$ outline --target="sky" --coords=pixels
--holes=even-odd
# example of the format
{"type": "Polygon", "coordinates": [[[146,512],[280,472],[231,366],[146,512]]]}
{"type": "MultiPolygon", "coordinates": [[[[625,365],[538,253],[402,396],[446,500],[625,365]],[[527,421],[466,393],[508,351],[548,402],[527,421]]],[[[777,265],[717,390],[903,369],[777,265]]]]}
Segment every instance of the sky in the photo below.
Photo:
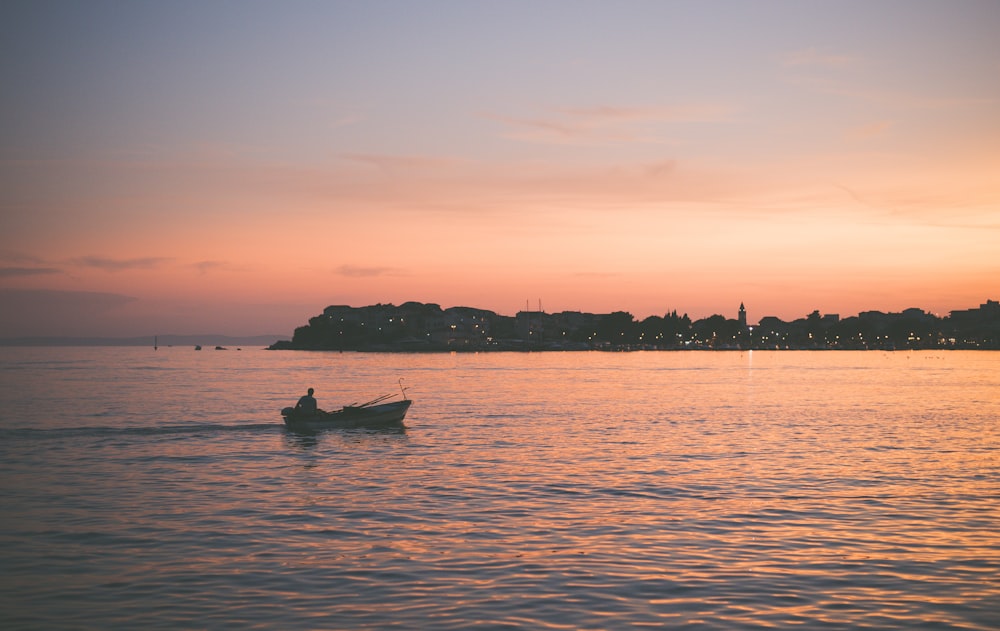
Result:
{"type": "Polygon", "coordinates": [[[676,311],[697,319],[719,314],[734,318],[742,301],[751,323],[769,315],[792,321],[815,310],[842,315],[917,307],[942,316],[1000,296],[1000,1],[893,0],[623,1],[186,1],[157,2],[6,0],[0,15],[0,337],[46,335],[289,334],[327,306],[419,302],[478,307],[513,316],[518,310],[628,312],[639,318],[676,311]]]}

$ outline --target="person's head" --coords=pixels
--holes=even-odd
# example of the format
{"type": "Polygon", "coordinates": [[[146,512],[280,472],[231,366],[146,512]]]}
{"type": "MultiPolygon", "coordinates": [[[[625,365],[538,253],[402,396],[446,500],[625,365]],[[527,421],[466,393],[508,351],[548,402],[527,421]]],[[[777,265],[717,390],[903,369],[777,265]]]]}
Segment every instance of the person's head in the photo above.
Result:
{"type": "Polygon", "coordinates": [[[310,387],[309,389],[308,387],[308,395],[311,396],[314,394],[314,389],[310,387]]]}

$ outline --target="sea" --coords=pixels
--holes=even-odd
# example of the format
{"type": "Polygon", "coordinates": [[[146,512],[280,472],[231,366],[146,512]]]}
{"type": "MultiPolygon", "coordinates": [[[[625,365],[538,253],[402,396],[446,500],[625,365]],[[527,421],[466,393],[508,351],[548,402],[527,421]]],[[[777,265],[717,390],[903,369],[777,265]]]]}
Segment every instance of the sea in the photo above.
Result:
{"type": "Polygon", "coordinates": [[[186,347],[0,347],[0,629],[283,629],[721,629],[1000,629],[1000,352],[695,351],[402,354],[272,351],[257,348],[197,351],[186,347]],[[326,410],[394,394],[414,401],[402,427],[382,430],[334,429],[306,435],[285,430],[279,412],[310,388],[326,410]]]}

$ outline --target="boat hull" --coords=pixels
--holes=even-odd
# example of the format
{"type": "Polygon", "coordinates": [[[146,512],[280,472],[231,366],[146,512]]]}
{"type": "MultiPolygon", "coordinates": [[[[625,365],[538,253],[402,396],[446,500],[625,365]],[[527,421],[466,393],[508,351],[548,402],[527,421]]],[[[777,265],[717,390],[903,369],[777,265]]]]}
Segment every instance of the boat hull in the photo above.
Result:
{"type": "Polygon", "coordinates": [[[397,426],[401,425],[412,401],[407,399],[400,401],[370,406],[356,407],[347,406],[339,410],[330,412],[320,411],[304,414],[290,407],[282,409],[282,414],[286,427],[296,430],[314,431],[331,428],[376,427],[397,426]]]}

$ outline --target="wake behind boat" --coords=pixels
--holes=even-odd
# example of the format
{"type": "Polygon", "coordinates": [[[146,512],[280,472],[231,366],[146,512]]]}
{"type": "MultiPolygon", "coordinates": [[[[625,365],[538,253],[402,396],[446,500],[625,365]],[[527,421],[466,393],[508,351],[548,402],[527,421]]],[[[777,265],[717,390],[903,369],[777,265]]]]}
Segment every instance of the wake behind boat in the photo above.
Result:
{"type": "Polygon", "coordinates": [[[314,431],[330,428],[381,427],[400,426],[412,402],[409,398],[394,402],[357,406],[345,406],[339,410],[329,411],[318,410],[306,412],[287,406],[281,411],[286,427],[295,430],[314,431]]]}

